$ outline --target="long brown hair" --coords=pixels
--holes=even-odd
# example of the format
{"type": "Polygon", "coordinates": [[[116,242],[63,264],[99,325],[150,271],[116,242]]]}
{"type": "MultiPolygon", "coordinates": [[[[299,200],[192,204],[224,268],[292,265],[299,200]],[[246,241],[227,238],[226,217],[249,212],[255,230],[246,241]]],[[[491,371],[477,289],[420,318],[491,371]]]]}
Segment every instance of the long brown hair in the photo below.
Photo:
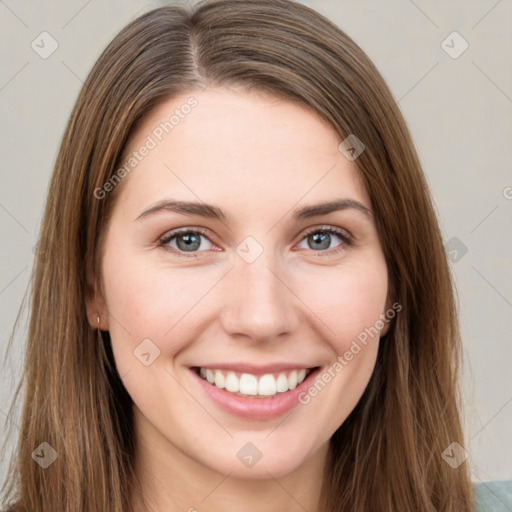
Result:
{"type": "Polygon", "coordinates": [[[5,487],[5,500],[17,503],[17,510],[31,512],[64,511],[75,512],[102,511],[125,512],[133,510],[129,498],[136,482],[133,472],[135,447],[131,401],[115,369],[108,333],[103,333],[103,343],[98,343],[86,317],[85,296],[92,292],[87,286],[86,267],[92,257],[98,270],[98,247],[116,192],[98,200],[96,191],[115,174],[128,139],[139,121],[164,100],[199,87],[235,85],[264,90],[307,106],[328,122],[342,140],[352,133],[367,146],[356,162],[371,199],[381,243],[386,258],[393,297],[403,308],[381,341],[375,371],[359,403],[331,439],[330,457],[325,469],[323,498],[327,512],[408,511],[467,512],[471,510],[471,483],[465,463],[453,470],[440,455],[454,441],[464,446],[457,381],[460,343],[452,285],[441,237],[426,182],[404,120],[384,80],[364,52],[335,25],[311,9],[288,0],[212,0],[190,9],[174,6],[155,9],[134,20],[116,36],[97,61],[80,92],[63,137],[50,186],[33,277],[30,322],[24,372],[18,391],[24,389],[24,402],[18,447],[5,487]],[[57,451],[58,460],[45,470],[32,461],[32,451],[45,441],[57,451]]]}

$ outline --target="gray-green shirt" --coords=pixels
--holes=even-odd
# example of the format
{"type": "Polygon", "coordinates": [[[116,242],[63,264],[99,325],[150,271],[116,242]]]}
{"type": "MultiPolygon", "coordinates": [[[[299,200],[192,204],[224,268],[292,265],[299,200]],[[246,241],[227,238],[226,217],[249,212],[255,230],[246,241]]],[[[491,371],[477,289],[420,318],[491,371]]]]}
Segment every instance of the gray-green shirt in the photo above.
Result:
{"type": "MultiPolygon", "coordinates": [[[[512,480],[506,480],[504,481],[496,481],[482,482],[474,484],[474,512],[512,512],[512,480]]],[[[0,508],[0,512],[4,511],[8,512],[9,508],[0,508]]]]}
{"type": "Polygon", "coordinates": [[[504,480],[502,481],[492,481],[476,483],[474,486],[474,512],[512,512],[512,480],[504,480]]]}

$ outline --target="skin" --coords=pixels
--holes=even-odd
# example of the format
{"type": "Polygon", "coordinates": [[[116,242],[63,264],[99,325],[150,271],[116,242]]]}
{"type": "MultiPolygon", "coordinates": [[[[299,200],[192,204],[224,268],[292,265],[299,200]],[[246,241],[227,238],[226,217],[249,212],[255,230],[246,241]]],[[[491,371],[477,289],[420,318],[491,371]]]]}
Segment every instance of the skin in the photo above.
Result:
{"type": "Polygon", "coordinates": [[[301,207],[343,198],[358,201],[369,209],[372,205],[355,166],[337,150],[341,139],[322,119],[305,107],[265,93],[235,89],[213,88],[176,96],[153,111],[130,139],[127,154],[140,148],[155,127],[193,96],[199,104],[122,180],[101,252],[101,291],[88,304],[91,326],[100,315],[102,329],[110,331],[115,360],[123,382],[134,402],[137,447],[136,469],[150,506],[156,511],[293,511],[317,510],[329,439],[354,408],[367,385],[375,365],[379,336],[375,336],[309,404],[296,406],[289,415],[268,421],[240,419],[219,409],[199,386],[188,367],[223,361],[245,361],[262,365],[280,360],[329,368],[365,328],[372,327],[389,306],[386,265],[373,220],[353,207],[298,221],[292,219],[293,212],[301,207]],[[226,221],[165,211],[137,218],[157,202],[170,198],[186,201],[200,201],[221,207],[228,217],[226,221]],[[158,240],[177,228],[204,229],[208,236],[193,253],[181,251],[176,238],[165,247],[158,240]],[[352,235],[350,246],[335,234],[319,250],[308,237],[308,228],[337,227],[352,235]],[[160,349],[160,356],[146,367],[133,354],[143,339],[149,339],[160,349]],[[236,248],[248,236],[252,236],[264,251],[252,264],[237,254],[236,248]],[[237,458],[237,452],[250,441],[264,454],[250,469],[237,458]]]}

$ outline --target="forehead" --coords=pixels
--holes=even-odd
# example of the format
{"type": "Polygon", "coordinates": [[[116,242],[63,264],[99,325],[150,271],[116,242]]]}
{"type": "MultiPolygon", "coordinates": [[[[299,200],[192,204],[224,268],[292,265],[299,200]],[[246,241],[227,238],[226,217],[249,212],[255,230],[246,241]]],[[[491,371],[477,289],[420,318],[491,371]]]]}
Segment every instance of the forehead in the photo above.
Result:
{"type": "Polygon", "coordinates": [[[123,184],[124,199],[142,208],[147,202],[169,195],[209,202],[224,202],[257,210],[271,203],[290,207],[306,197],[311,201],[342,196],[355,198],[371,207],[355,163],[346,159],[338,149],[341,139],[330,126],[315,113],[303,105],[264,92],[222,88],[209,88],[204,91],[191,91],[167,100],[152,111],[138,127],[127,145],[123,162],[132,159],[133,167],[123,184]]]}

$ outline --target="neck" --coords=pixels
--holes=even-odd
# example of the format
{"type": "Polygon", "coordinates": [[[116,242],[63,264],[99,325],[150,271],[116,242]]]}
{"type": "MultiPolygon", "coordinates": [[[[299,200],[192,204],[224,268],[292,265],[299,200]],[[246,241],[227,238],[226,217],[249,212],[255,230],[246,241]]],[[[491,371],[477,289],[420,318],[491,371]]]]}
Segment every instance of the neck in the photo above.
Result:
{"type": "Polygon", "coordinates": [[[323,478],[329,447],[327,442],[310,457],[288,473],[277,477],[266,471],[267,477],[253,478],[245,478],[237,475],[237,468],[230,472],[224,474],[206,466],[198,460],[192,458],[162,436],[149,435],[147,423],[143,427],[136,419],[137,444],[135,463],[135,474],[142,488],[143,500],[134,495],[132,499],[134,512],[230,512],[237,510],[248,512],[281,512],[285,510],[289,512],[319,511],[323,478]]]}

